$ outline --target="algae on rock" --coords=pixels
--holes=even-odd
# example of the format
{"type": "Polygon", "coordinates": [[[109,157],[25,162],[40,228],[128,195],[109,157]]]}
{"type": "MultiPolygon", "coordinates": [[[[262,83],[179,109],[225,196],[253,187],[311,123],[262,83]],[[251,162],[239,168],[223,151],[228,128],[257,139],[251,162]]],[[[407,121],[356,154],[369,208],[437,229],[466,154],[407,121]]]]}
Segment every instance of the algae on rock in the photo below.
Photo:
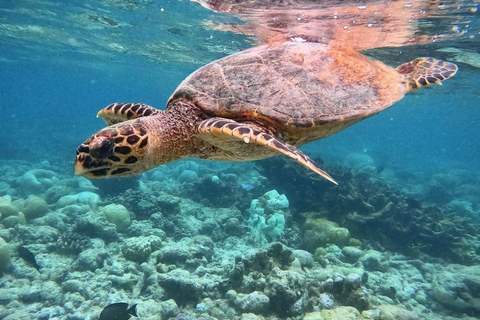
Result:
{"type": "Polygon", "coordinates": [[[307,218],[303,226],[303,236],[305,244],[308,250],[314,251],[316,248],[325,246],[328,244],[334,244],[340,247],[347,245],[350,239],[350,233],[348,229],[340,227],[337,223],[321,218],[307,218]]]}
{"type": "Polygon", "coordinates": [[[112,223],[115,224],[116,228],[119,232],[123,231],[129,227],[131,223],[130,213],[128,211],[123,205],[117,204],[109,204],[100,210],[102,214],[104,214],[107,220],[112,223]]]}

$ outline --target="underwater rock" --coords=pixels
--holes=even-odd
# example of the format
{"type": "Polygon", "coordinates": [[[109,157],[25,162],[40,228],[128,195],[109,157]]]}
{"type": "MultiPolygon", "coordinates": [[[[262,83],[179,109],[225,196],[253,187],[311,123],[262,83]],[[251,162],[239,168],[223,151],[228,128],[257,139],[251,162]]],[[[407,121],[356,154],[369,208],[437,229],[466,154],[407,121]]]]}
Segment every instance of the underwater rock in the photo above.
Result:
{"type": "Polygon", "coordinates": [[[12,228],[19,223],[22,224],[26,223],[25,217],[23,213],[19,210],[18,206],[23,207],[25,201],[16,201],[13,203],[10,196],[6,196],[4,197],[0,197],[0,220],[5,228],[12,228]]]}
{"type": "Polygon", "coordinates": [[[124,231],[124,236],[128,237],[145,236],[153,235],[158,236],[163,240],[167,237],[165,232],[160,228],[151,220],[132,220],[131,225],[124,231]]]}
{"type": "Polygon", "coordinates": [[[172,264],[176,265],[178,267],[182,267],[192,271],[196,269],[199,265],[203,265],[212,258],[214,251],[214,244],[211,238],[201,235],[190,238],[186,237],[177,242],[169,243],[158,251],[157,259],[157,263],[172,264]]]}
{"type": "Polygon", "coordinates": [[[244,234],[244,229],[239,219],[234,217],[235,218],[229,218],[225,223],[224,228],[224,232],[229,236],[240,236],[244,234]]]}
{"type": "Polygon", "coordinates": [[[100,196],[97,194],[92,192],[86,191],[73,195],[67,195],[62,197],[57,201],[56,206],[57,208],[61,208],[74,204],[84,204],[90,206],[90,208],[95,209],[100,201],[100,196]]]}
{"type": "Polygon", "coordinates": [[[302,228],[304,236],[304,241],[307,249],[313,251],[317,248],[326,246],[328,244],[334,244],[341,247],[347,245],[350,238],[350,234],[348,229],[340,227],[337,223],[325,219],[319,218],[313,219],[308,217],[302,228]]]}
{"type": "Polygon", "coordinates": [[[116,227],[113,223],[109,223],[104,215],[100,215],[92,211],[88,211],[87,213],[82,216],[78,218],[73,226],[72,231],[78,233],[85,235],[91,238],[99,238],[103,239],[108,242],[117,240],[119,236],[116,231],[116,227]]]}
{"type": "Polygon", "coordinates": [[[53,305],[59,305],[62,300],[62,290],[60,286],[56,283],[52,281],[42,281],[41,285],[36,284],[32,286],[26,290],[19,291],[18,296],[18,300],[26,304],[42,303],[44,306],[53,305]]]}
{"type": "Polygon", "coordinates": [[[367,271],[379,271],[383,272],[387,271],[390,266],[390,263],[388,259],[385,255],[378,251],[374,250],[368,250],[360,259],[360,260],[367,271]]]}
{"type": "Polygon", "coordinates": [[[6,218],[10,216],[15,216],[19,214],[19,209],[8,200],[2,197],[0,197],[0,219],[2,219],[6,218]]]}
{"type": "Polygon", "coordinates": [[[0,238],[0,273],[5,270],[11,265],[10,254],[10,249],[8,243],[2,238],[0,238]]]}
{"type": "Polygon", "coordinates": [[[266,284],[264,292],[270,299],[271,306],[280,316],[293,315],[299,315],[299,312],[304,310],[295,310],[298,312],[293,312],[292,308],[297,301],[307,294],[306,279],[304,274],[289,270],[282,270],[277,267],[274,267],[267,277],[266,280],[266,284]]]}
{"type": "Polygon", "coordinates": [[[158,191],[152,192],[149,184],[148,187],[145,183],[141,182],[144,186],[143,191],[132,190],[128,190],[114,196],[111,195],[105,199],[106,202],[111,203],[120,204],[126,207],[129,212],[132,213],[132,218],[139,220],[145,220],[150,218],[152,214],[160,213],[166,217],[176,216],[176,215],[180,214],[180,204],[183,199],[167,193],[163,191],[158,191]]]}
{"type": "Polygon", "coordinates": [[[294,250],[292,251],[293,257],[298,259],[302,267],[312,267],[314,260],[313,256],[310,252],[303,250],[294,250]]]}
{"type": "Polygon", "coordinates": [[[366,320],[418,320],[420,319],[417,315],[410,311],[409,311],[402,307],[393,305],[379,305],[373,310],[366,310],[362,312],[363,319],[366,320]]]}
{"type": "Polygon", "coordinates": [[[56,173],[50,170],[40,169],[32,169],[24,173],[24,175],[18,178],[17,181],[21,188],[23,193],[30,194],[36,194],[53,186],[59,180],[55,178],[56,173]]]}
{"type": "Polygon", "coordinates": [[[362,280],[361,276],[356,273],[355,273],[351,272],[353,273],[348,274],[345,280],[344,286],[346,290],[355,290],[359,288],[362,284],[362,280]]]}
{"type": "Polygon", "coordinates": [[[60,233],[57,229],[50,226],[44,225],[23,225],[21,224],[16,226],[14,233],[17,238],[20,238],[22,243],[26,245],[29,244],[44,244],[55,243],[58,238],[60,233]]]}
{"type": "Polygon", "coordinates": [[[2,223],[5,228],[12,228],[19,224],[25,224],[26,222],[25,217],[22,212],[17,215],[15,216],[9,216],[2,220],[2,223]]]}
{"type": "Polygon", "coordinates": [[[259,272],[265,275],[269,274],[275,267],[278,267],[284,269],[289,267],[294,259],[291,249],[278,242],[274,242],[259,250],[255,250],[244,257],[236,257],[236,263],[242,263],[246,274],[253,272],[259,272]]]}
{"type": "Polygon", "coordinates": [[[54,185],[46,191],[43,195],[44,200],[48,203],[46,204],[52,205],[57,203],[59,199],[70,194],[72,190],[63,185],[54,185]]]}
{"type": "Polygon", "coordinates": [[[252,313],[243,313],[241,316],[240,320],[264,320],[265,318],[263,316],[254,314],[252,313]]]}
{"type": "Polygon", "coordinates": [[[29,220],[40,217],[44,215],[49,211],[48,206],[46,202],[41,198],[37,196],[30,196],[26,199],[24,208],[22,209],[22,213],[24,214],[26,219],[29,220]]]}
{"type": "Polygon", "coordinates": [[[100,209],[100,213],[104,214],[107,220],[112,223],[115,224],[117,232],[122,232],[130,226],[131,222],[130,214],[126,208],[122,205],[118,204],[110,204],[100,209]]]}
{"type": "Polygon", "coordinates": [[[464,266],[452,264],[446,267],[446,268],[435,273],[433,283],[432,282],[433,295],[441,304],[448,308],[465,312],[470,312],[477,316],[480,316],[480,266],[464,266]]]}
{"type": "Polygon", "coordinates": [[[186,169],[188,170],[183,170],[179,177],[179,180],[182,182],[192,182],[198,179],[198,175],[196,171],[190,170],[186,169]]]}
{"type": "Polygon", "coordinates": [[[376,167],[374,159],[368,155],[363,153],[349,153],[345,158],[344,163],[343,163],[345,167],[353,169],[357,171],[364,170],[376,171],[376,167]]]}
{"type": "Polygon", "coordinates": [[[244,294],[240,293],[235,296],[233,303],[242,313],[248,313],[263,314],[267,313],[270,307],[270,298],[263,293],[258,291],[255,291],[248,294],[244,294]]]}
{"type": "Polygon", "coordinates": [[[180,269],[176,269],[166,274],[161,274],[158,276],[158,280],[161,287],[165,289],[166,297],[175,300],[177,305],[184,305],[190,303],[197,303],[201,298],[202,294],[204,291],[204,287],[199,283],[198,278],[189,273],[188,271],[180,269]]]}
{"type": "Polygon", "coordinates": [[[169,319],[175,317],[179,314],[179,309],[176,302],[172,299],[167,299],[169,300],[163,301],[159,304],[160,308],[160,311],[161,319],[169,319]]]}
{"type": "Polygon", "coordinates": [[[322,310],[321,312],[317,312],[307,313],[303,319],[306,320],[362,320],[362,316],[358,310],[352,307],[348,306],[342,306],[334,309],[322,310]]]}
{"type": "Polygon", "coordinates": [[[349,263],[353,263],[357,262],[360,257],[364,254],[364,251],[356,247],[350,246],[346,246],[342,248],[342,251],[345,258],[345,261],[349,263]]]}
{"type": "Polygon", "coordinates": [[[335,306],[335,302],[334,301],[329,294],[325,293],[322,293],[320,296],[320,304],[323,308],[327,309],[331,309],[335,306]]]}
{"type": "Polygon", "coordinates": [[[309,305],[315,308],[332,308],[338,305],[345,305],[352,306],[359,310],[364,310],[370,308],[370,298],[362,283],[368,282],[363,269],[354,267],[349,267],[343,263],[339,265],[331,264],[325,268],[315,268],[310,270],[306,273],[309,286],[309,305]]]}
{"type": "Polygon", "coordinates": [[[142,236],[138,237],[129,238],[125,240],[122,250],[124,256],[127,259],[138,263],[145,262],[153,251],[157,250],[161,247],[162,243],[161,238],[157,236],[152,235],[147,237],[142,236]]]}
{"type": "Polygon", "coordinates": [[[78,270],[84,271],[88,270],[93,272],[97,269],[103,267],[104,262],[108,257],[109,255],[107,251],[103,249],[98,249],[88,249],[83,251],[79,254],[77,259],[75,262],[75,268],[78,270]]]}
{"type": "MultiPolygon", "coordinates": [[[[243,236],[248,232],[248,227],[244,224],[244,219],[240,210],[236,208],[217,208],[203,207],[192,204],[182,205],[182,212],[186,215],[190,215],[195,214],[195,218],[201,224],[198,232],[208,236],[216,242],[221,241],[232,235],[243,236]]],[[[192,222],[190,228],[193,235],[195,229],[192,222]]],[[[182,233],[176,230],[176,234],[180,234],[182,233]]]]}

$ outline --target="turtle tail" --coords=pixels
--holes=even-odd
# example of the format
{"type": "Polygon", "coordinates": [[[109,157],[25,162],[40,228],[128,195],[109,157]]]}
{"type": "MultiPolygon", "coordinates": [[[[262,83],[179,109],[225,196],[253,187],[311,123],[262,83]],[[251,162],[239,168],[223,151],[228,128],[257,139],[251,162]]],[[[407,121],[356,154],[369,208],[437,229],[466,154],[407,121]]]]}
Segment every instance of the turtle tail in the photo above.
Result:
{"type": "Polygon", "coordinates": [[[401,65],[396,68],[397,71],[404,75],[408,92],[425,86],[437,84],[441,85],[441,82],[454,76],[458,69],[457,65],[430,57],[422,57],[401,65]]]}

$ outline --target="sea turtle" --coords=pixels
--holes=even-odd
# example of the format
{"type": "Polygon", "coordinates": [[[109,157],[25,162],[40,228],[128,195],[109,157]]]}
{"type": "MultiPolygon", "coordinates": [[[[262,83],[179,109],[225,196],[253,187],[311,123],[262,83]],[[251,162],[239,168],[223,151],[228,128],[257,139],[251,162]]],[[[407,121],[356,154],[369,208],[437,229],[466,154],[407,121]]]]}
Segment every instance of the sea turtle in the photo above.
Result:
{"type": "Polygon", "coordinates": [[[160,165],[186,157],[228,161],[246,161],[266,158],[279,154],[286,155],[335,184],[334,179],[321,169],[296,146],[332,135],[359,121],[386,109],[402,98],[405,93],[430,84],[438,84],[454,75],[458,69],[455,64],[428,57],[419,58],[394,68],[388,66],[379,61],[372,60],[357,52],[334,49],[322,44],[306,42],[284,42],[255,47],[223,58],[201,67],[183,81],[169,99],[165,111],[140,103],[114,103],[101,110],[97,115],[103,118],[109,126],[92,135],[78,147],[75,165],[75,174],[93,178],[128,176],[141,173],[160,165]]]}

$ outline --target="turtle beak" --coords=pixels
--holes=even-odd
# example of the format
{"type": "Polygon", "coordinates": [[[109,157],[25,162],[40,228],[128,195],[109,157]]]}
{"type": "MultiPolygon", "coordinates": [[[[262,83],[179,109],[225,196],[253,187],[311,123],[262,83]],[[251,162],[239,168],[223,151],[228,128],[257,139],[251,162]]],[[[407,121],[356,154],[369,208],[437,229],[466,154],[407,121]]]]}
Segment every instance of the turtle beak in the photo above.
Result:
{"type": "Polygon", "coordinates": [[[78,156],[76,157],[74,164],[74,174],[77,176],[84,175],[87,171],[83,166],[81,161],[79,161],[78,156]]]}
{"type": "Polygon", "coordinates": [[[99,168],[95,168],[95,170],[89,169],[85,167],[84,162],[84,161],[80,160],[83,158],[78,156],[76,157],[74,164],[74,174],[77,176],[83,176],[90,179],[101,178],[106,176],[108,171],[108,166],[106,166],[99,168]]]}
{"type": "Polygon", "coordinates": [[[79,154],[76,158],[74,164],[74,174],[77,176],[83,176],[92,179],[96,179],[105,177],[109,175],[110,166],[106,163],[101,166],[89,167],[88,163],[91,158],[90,156],[86,156],[83,154],[79,154]]]}
{"type": "Polygon", "coordinates": [[[81,175],[90,178],[100,178],[108,176],[113,162],[106,157],[113,155],[113,148],[114,144],[112,139],[103,136],[97,137],[95,135],[91,137],[77,148],[76,153],[77,154],[74,165],[74,171],[75,175],[81,175]]]}

